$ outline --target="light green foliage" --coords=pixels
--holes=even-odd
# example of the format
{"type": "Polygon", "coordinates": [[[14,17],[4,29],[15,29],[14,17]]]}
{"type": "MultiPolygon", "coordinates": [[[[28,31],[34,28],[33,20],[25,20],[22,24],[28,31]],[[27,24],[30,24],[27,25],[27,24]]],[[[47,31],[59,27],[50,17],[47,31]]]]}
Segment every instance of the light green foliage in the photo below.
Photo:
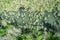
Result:
{"type": "Polygon", "coordinates": [[[38,40],[42,40],[42,35],[38,35],[38,40]]]}
{"type": "Polygon", "coordinates": [[[20,4],[18,3],[21,1],[17,0],[0,0],[0,12],[5,11],[3,10],[12,11],[16,11],[18,9],[20,4]]]}
{"type": "Polygon", "coordinates": [[[38,10],[38,11],[44,11],[47,10],[47,11],[50,11],[51,13],[52,9],[53,9],[56,3],[58,4],[58,10],[60,8],[59,6],[59,3],[60,3],[59,0],[28,0],[28,1],[27,0],[0,0],[0,7],[1,8],[0,11],[8,10],[7,11],[17,11],[20,6],[24,6],[25,8],[29,8],[30,6],[31,10],[30,11],[35,11],[35,10],[38,10]],[[57,2],[58,2],[58,3],[57,2]],[[21,5],[20,5],[21,4],[21,5]],[[3,8],[3,9],[2,9],[3,8]]]}

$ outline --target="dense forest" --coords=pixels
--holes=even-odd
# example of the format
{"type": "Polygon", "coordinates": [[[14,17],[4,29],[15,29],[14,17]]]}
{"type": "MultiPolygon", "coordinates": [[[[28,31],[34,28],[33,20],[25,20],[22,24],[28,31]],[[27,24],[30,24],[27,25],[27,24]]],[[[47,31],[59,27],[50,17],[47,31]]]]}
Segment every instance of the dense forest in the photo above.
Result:
{"type": "Polygon", "coordinates": [[[0,40],[60,40],[60,0],[0,0],[0,40]]]}

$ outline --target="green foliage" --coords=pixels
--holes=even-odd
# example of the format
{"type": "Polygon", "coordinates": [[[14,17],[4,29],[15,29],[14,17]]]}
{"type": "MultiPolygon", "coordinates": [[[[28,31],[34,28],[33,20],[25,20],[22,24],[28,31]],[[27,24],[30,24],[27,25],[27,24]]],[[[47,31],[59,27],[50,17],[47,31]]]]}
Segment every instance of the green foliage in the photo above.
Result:
{"type": "Polygon", "coordinates": [[[42,35],[38,35],[37,39],[38,37],[38,40],[42,40],[42,35]]]}
{"type": "Polygon", "coordinates": [[[6,36],[7,39],[5,40],[41,40],[45,39],[46,40],[46,39],[51,40],[60,40],[58,36],[58,39],[56,33],[59,33],[60,31],[60,1],[58,0],[0,0],[0,37],[4,37],[0,39],[3,39],[6,35],[7,37],[6,36]],[[45,38],[46,37],[48,38],[45,38]]]}
{"type": "Polygon", "coordinates": [[[49,39],[47,40],[59,40],[59,37],[52,35],[49,31],[48,36],[49,34],[49,39]]]}
{"type": "Polygon", "coordinates": [[[18,40],[33,40],[32,37],[32,35],[28,35],[25,34],[21,35],[18,37],[18,40]]]}
{"type": "Polygon", "coordinates": [[[4,36],[6,34],[6,30],[4,29],[0,29],[0,36],[4,36]]]}

